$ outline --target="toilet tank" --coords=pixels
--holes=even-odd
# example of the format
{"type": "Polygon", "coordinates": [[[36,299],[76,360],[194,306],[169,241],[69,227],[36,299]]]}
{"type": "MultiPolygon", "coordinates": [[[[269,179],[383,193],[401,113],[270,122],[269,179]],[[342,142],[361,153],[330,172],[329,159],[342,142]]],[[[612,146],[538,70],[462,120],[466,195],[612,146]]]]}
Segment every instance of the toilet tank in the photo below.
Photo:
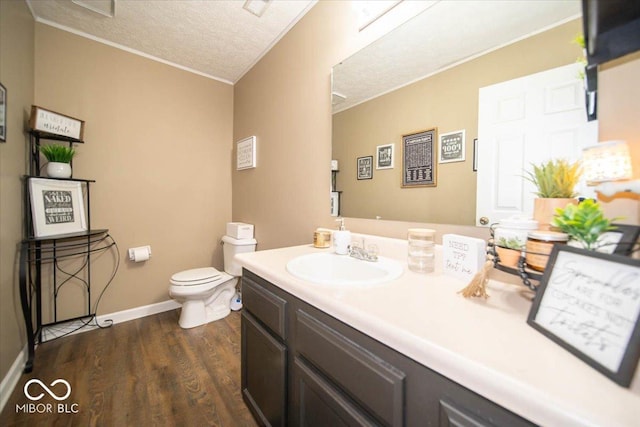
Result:
{"type": "Polygon", "coordinates": [[[257,244],[256,239],[236,239],[226,235],[222,237],[224,258],[224,268],[225,272],[233,276],[241,276],[242,272],[242,268],[240,264],[234,260],[234,256],[241,253],[254,252],[257,244]]]}

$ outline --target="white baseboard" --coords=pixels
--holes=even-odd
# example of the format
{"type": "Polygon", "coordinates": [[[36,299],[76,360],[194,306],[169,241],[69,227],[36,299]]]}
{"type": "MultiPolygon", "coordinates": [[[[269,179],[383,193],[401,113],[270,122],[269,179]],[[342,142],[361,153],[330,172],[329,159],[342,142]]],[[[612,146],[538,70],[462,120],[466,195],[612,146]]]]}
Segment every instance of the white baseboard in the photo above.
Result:
{"type": "Polygon", "coordinates": [[[114,324],[120,323],[156,314],[167,311],[173,310],[182,307],[179,303],[174,300],[168,300],[163,302],[134,308],[112,313],[110,314],[96,316],[98,323],[102,325],[107,320],[112,320],[114,324]]]}
{"type": "MultiPolygon", "coordinates": [[[[176,309],[182,306],[174,300],[168,300],[163,302],[134,308],[108,314],[97,316],[96,320],[101,325],[110,320],[115,324],[124,322],[176,309]]],[[[16,358],[14,362],[0,384],[0,413],[9,399],[22,375],[25,364],[27,360],[27,346],[25,346],[16,358]]],[[[72,334],[84,332],[95,329],[95,325],[92,329],[87,327],[75,330],[72,334]]]]}
{"type": "Polygon", "coordinates": [[[27,346],[25,345],[18,355],[14,362],[0,384],[0,413],[3,410],[18,382],[22,374],[27,358],[27,346]]]}

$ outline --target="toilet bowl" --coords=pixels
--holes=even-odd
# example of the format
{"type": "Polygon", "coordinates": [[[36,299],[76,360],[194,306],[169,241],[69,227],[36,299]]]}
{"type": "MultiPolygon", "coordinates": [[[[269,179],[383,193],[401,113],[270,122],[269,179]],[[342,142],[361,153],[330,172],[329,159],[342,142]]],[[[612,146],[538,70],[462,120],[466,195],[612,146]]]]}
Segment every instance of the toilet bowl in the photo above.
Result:
{"type": "Polygon", "coordinates": [[[177,273],[171,277],[170,296],[182,305],[179,324],[183,329],[191,328],[224,318],[230,313],[230,302],[234,295],[238,278],[210,267],[187,270],[177,273]]]}
{"type": "MultiPolygon", "coordinates": [[[[198,268],[182,271],[173,275],[170,280],[170,287],[169,292],[170,296],[182,305],[179,324],[183,328],[193,328],[225,317],[231,312],[231,302],[236,294],[236,286],[238,282],[238,278],[242,273],[242,266],[233,258],[237,254],[255,251],[257,243],[254,238],[237,239],[230,236],[223,236],[222,240],[224,259],[224,273],[212,267],[198,268]]],[[[247,225],[240,223],[233,223],[237,229],[238,224],[247,225]]]]}

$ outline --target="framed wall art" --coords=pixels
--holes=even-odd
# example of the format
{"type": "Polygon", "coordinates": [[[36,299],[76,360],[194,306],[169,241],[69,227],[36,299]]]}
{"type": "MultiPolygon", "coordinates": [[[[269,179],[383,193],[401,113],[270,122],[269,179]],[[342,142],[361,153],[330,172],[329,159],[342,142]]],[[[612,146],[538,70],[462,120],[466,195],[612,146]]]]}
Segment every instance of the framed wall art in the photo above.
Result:
{"type": "Polygon", "coordinates": [[[376,169],[393,169],[394,165],[394,144],[389,144],[385,145],[381,145],[377,146],[376,151],[376,169]]]}
{"type": "Polygon", "coordinates": [[[5,87],[0,83],[0,142],[6,142],[6,138],[7,130],[6,128],[7,124],[7,91],[5,87]]]}
{"type": "Polygon", "coordinates": [[[81,182],[36,178],[29,178],[29,188],[33,225],[34,237],[45,237],[87,231],[87,226],[85,216],[85,207],[81,182]]]}
{"type": "Polygon", "coordinates": [[[439,154],[439,163],[445,163],[465,161],[465,130],[458,130],[458,131],[446,133],[440,135],[439,154]]]}
{"type": "Polygon", "coordinates": [[[527,322],[544,335],[620,385],[626,387],[630,386],[640,355],[640,260],[624,256],[596,252],[564,245],[555,245],[537,291],[527,322]]]}
{"type": "Polygon", "coordinates": [[[256,143],[256,136],[252,136],[241,140],[237,142],[237,166],[236,170],[242,170],[251,168],[255,168],[257,166],[256,143]]]}
{"type": "Polygon", "coordinates": [[[373,161],[373,156],[366,156],[362,157],[357,157],[357,180],[363,180],[372,179],[373,161]]]}
{"type": "Polygon", "coordinates": [[[423,186],[431,186],[435,187],[437,184],[437,174],[435,158],[436,153],[435,149],[435,145],[437,137],[437,129],[433,128],[427,130],[405,135],[402,136],[402,160],[403,164],[402,175],[402,187],[409,188],[423,186]]]}

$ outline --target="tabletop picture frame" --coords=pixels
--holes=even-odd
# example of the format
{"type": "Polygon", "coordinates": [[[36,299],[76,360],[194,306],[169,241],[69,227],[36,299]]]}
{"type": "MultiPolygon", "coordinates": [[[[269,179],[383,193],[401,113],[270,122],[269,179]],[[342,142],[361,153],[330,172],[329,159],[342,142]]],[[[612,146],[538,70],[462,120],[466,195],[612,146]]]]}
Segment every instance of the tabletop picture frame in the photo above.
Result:
{"type": "Polygon", "coordinates": [[[29,188],[34,234],[35,238],[83,232],[87,230],[82,184],[81,182],[38,178],[30,178],[29,183],[29,188]]]}
{"type": "Polygon", "coordinates": [[[437,168],[435,159],[436,157],[437,127],[425,130],[408,134],[402,136],[402,188],[428,187],[433,187],[437,186],[437,168]]]}
{"type": "Polygon", "coordinates": [[[365,156],[357,158],[357,180],[365,180],[372,179],[373,161],[373,156],[365,156]]]}
{"type": "Polygon", "coordinates": [[[604,375],[624,387],[629,387],[640,356],[640,260],[625,256],[596,252],[564,245],[555,245],[537,291],[526,323],[604,375]]]}

